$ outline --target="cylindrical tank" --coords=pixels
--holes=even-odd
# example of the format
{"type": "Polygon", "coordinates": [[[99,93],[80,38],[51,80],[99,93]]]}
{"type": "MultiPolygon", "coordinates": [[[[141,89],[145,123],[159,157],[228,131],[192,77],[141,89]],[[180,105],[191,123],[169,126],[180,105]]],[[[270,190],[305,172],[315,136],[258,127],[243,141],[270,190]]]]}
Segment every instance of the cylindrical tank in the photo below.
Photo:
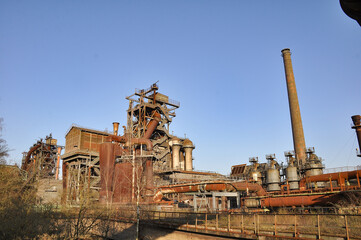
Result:
{"type": "MultiPolygon", "coordinates": [[[[307,169],[305,172],[305,176],[307,177],[319,175],[323,174],[323,166],[321,162],[320,163],[316,162],[311,162],[306,165],[307,169]]],[[[311,183],[311,186],[309,187],[316,188],[321,188],[325,186],[325,183],[323,182],[317,182],[315,183],[311,183]]]]}
{"type": "Polygon", "coordinates": [[[189,139],[185,139],[183,143],[183,146],[185,154],[185,170],[187,171],[191,171],[193,170],[192,159],[192,152],[195,147],[194,147],[193,143],[189,139]]]}
{"type": "Polygon", "coordinates": [[[172,164],[173,162],[172,166],[173,170],[179,170],[180,167],[179,162],[180,155],[180,151],[182,144],[180,143],[180,139],[176,137],[175,137],[171,139],[172,143],[172,164]]]}
{"type": "Polygon", "coordinates": [[[253,208],[261,206],[260,200],[258,199],[254,199],[250,198],[252,199],[245,199],[244,202],[245,207],[252,208],[253,208]]]}
{"type": "Polygon", "coordinates": [[[267,171],[266,175],[267,183],[267,191],[280,191],[280,174],[278,169],[270,168],[267,171]]]}
{"type": "Polygon", "coordinates": [[[308,167],[306,173],[306,177],[312,176],[319,175],[323,174],[323,170],[322,170],[323,168],[322,163],[310,163],[306,166],[308,167]]]}
{"type": "Polygon", "coordinates": [[[293,166],[288,166],[286,169],[286,173],[287,179],[290,189],[290,190],[294,190],[299,189],[299,180],[297,171],[297,167],[293,166]]]}

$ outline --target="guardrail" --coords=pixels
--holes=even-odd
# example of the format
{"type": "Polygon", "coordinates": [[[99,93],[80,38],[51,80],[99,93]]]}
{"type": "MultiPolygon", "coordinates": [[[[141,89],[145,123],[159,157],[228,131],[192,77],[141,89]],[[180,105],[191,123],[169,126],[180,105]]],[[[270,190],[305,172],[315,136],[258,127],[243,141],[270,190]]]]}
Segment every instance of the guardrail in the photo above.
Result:
{"type": "Polygon", "coordinates": [[[326,237],[329,239],[361,239],[361,215],[316,214],[250,214],[228,213],[202,213],[180,212],[170,212],[142,210],[140,213],[140,220],[144,223],[158,225],[174,229],[207,233],[212,233],[220,236],[245,237],[261,237],[259,236],[273,237],[307,239],[320,239],[326,237]]]}

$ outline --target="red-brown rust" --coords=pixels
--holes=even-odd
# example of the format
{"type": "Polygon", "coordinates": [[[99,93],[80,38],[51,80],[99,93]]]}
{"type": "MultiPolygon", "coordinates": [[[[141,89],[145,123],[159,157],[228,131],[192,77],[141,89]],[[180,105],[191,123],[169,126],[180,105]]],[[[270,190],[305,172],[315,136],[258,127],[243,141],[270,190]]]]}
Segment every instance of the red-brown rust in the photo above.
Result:
{"type": "Polygon", "coordinates": [[[319,194],[315,195],[310,195],[290,196],[286,196],[268,197],[261,200],[261,206],[264,207],[281,207],[300,206],[311,206],[316,204],[320,205],[325,204],[327,204],[332,197],[334,197],[334,194],[319,194]]]}
{"type": "Polygon", "coordinates": [[[68,174],[67,176],[68,168],[67,170],[68,166],[67,167],[68,163],[69,162],[64,162],[63,160],[62,169],[62,176],[63,182],[62,180],[63,186],[62,203],[64,204],[66,203],[67,193],[67,180],[68,174]]]}
{"type": "Polygon", "coordinates": [[[152,142],[148,139],[142,138],[133,138],[129,140],[127,136],[126,135],[122,136],[111,135],[107,137],[106,136],[105,142],[112,142],[112,141],[120,143],[128,143],[130,140],[131,145],[136,145],[143,144],[147,146],[147,150],[149,151],[152,150],[153,146],[152,142]]]}
{"type": "MultiPolygon", "coordinates": [[[[146,184],[146,194],[147,196],[151,194],[154,187],[153,170],[153,163],[152,159],[147,159],[146,162],[145,170],[146,184]]],[[[152,200],[148,198],[147,201],[148,201],[152,200]]]]}
{"type": "Polygon", "coordinates": [[[60,157],[62,148],[60,147],[58,147],[57,151],[58,155],[57,156],[56,171],[56,175],[55,176],[57,181],[58,179],[59,171],[60,157]]]}
{"type": "Polygon", "coordinates": [[[114,176],[113,192],[114,192],[113,198],[113,202],[120,203],[130,203],[132,199],[132,170],[133,168],[132,163],[128,162],[123,162],[125,163],[118,163],[115,165],[114,176]]]}
{"type": "Polygon", "coordinates": [[[149,123],[147,127],[147,129],[143,137],[143,138],[148,139],[150,138],[156,128],[158,124],[161,120],[161,116],[158,112],[154,110],[153,113],[154,120],[153,118],[149,123]]]}
{"type": "Polygon", "coordinates": [[[153,199],[155,201],[159,201],[163,198],[163,194],[176,193],[199,192],[197,191],[244,191],[255,192],[259,196],[265,196],[266,193],[262,186],[256,183],[252,183],[243,181],[245,182],[217,182],[195,183],[185,184],[166,186],[160,187],[156,193],[153,199]]]}
{"type": "Polygon", "coordinates": [[[101,180],[101,189],[99,194],[100,196],[100,202],[104,203],[110,201],[112,197],[112,189],[114,172],[115,160],[115,149],[116,145],[110,142],[106,142],[100,145],[99,159],[101,180]]]}
{"type": "Polygon", "coordinates": [[[345,186],[345,180],[358,178],[357,177],[357,176],[361,176],[361,170],[354,170],[356,171],[340,172],[324,174],[313,176],[302,178],[300,182],[300,190],[304,190],[306,189],[306,185],[307,183],[316,182],[320,182],[337,181],[340,187],[345,186]]]}
{"type": "Polygon", "coordinates": [[[29,161],[31,156],[33,152],[37,150],[41,145],[43,144],[39,143],[38,144],[32,147],[27,154],[27,155],[24,162],[21,167],[22,170],[24,170],[28,171],[29,168],[28,167],[29,161]]]}

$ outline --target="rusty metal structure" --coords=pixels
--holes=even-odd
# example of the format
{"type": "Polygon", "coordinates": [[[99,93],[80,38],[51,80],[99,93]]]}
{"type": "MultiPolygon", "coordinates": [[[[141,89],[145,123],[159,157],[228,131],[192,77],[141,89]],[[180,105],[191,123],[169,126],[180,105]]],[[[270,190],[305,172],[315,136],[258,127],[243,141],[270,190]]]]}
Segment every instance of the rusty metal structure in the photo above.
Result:
{"type": "MultiPolygon", "coordinates": [[[[201,208],[213,211],[242,208],[255,209],[286,207],[321,206],[336,202],[343,198],[349,193],[361,195],[361,187],[360,182],[361,170],[323,174],[323,168],[322,159],[317,156],[313,147],[306,148],[305,140],[292,65],[290,49],[283,49],[282,53],[285,71],[293,136],[294,150],[285,152],[287,165],[278,164],[275,154],[266,155],[267,163],[259,163],[258,157],[249,158],[250,165],[243,164],[232,166],[230,178],[222,181],[208,181],[159,187],[154,197],[155,201],[167,200],[173,195],[186,194],[193,195],[193,206],[195,210],[201,208]]],[[[352,118],[359,142],[361,149],[361,133],[360,116],[355,114],[352,118]]]]}
{"type": "MultiPolygon", "coordinates": [[[[250,164],[233,165],[230,177],[214,173],[193,171],[193,151],[195,147],[190,139],[178,137],[170,133],[170,124],[176,115],[175,110],[180,107],[179,102],[172,100],[166,95],[160,93],[158,85],[153,83],[148,89],[136,89],[134,93],[126,98],[129,102],[126,126],[123,126],[123,134],[119,133],[120,122],[113,122],[113,132],[93,130],[74,126],[67,132],[65,151],[63,157],[63,173],[64,201],[68,203],[77,203],[85,198],[94,200],[104,204],[133,204],[138,203],[157,204],[180,202],[193,206],[195,211],[202,209],[213,211],[236,209],[259,209],[283,207],[325,205],[342,199],[345,193],[353,192],[361,195],[360,177],[361,170],[323,174],[324,165],[321,158],[316,155],[313,147],[306,148],[300,110],[292,66],[290,49],[282,49],[291,119],[294,149],[285,152],[286,164],[279,164],[274,153],[266,155],[266,162],[261,163],[257,156],[249,159],[250,164]]],[[[361,116],[355,114],[352,118],[361,148],[361,116]]]]}
{"type": "Polygon", "coordinates": [[[44,178],[53,178],[58,179],[60,159],[61,152],[64,147],[57,145],[57,139],[52,138],[52,133],[48,137],[47,135],[44,142],[42,138],[35,144],[30,148],[28,152],[24,152],[22,162],[21,169],[26,171],[29,179],[38,180],[44,178]]]}
{"type": "Polygon", "coordinates": [[[62,167],[63,185],[63,191],[62,202],[70,204],[79,202],[85,199],[95,200],[99,199],[100,179],[99,152],[100,146],[111,133],[80,127],[73,124],[66,134],[65,152],[62,156],[63,163],[62,167]]]}

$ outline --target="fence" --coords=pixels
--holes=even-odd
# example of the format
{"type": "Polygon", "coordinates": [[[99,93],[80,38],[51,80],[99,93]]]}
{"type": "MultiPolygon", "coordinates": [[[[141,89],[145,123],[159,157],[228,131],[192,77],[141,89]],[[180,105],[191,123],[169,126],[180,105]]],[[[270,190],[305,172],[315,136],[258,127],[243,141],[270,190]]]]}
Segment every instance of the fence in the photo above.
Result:
{"type": "Polygon", "coordinates": [[[228,213],[202,213],[180,212],[169,212],[142,210],[140,214],[140,218],[143,223],[165,226],[170,228],[182,230],[216,234],[221,236],[246,237],[258,237],[262,236],[275,237],[306,239],[320,239],[326,237],[329,239],[361,239],[361,215],[316,214],[250,214],[228,213]]]}

